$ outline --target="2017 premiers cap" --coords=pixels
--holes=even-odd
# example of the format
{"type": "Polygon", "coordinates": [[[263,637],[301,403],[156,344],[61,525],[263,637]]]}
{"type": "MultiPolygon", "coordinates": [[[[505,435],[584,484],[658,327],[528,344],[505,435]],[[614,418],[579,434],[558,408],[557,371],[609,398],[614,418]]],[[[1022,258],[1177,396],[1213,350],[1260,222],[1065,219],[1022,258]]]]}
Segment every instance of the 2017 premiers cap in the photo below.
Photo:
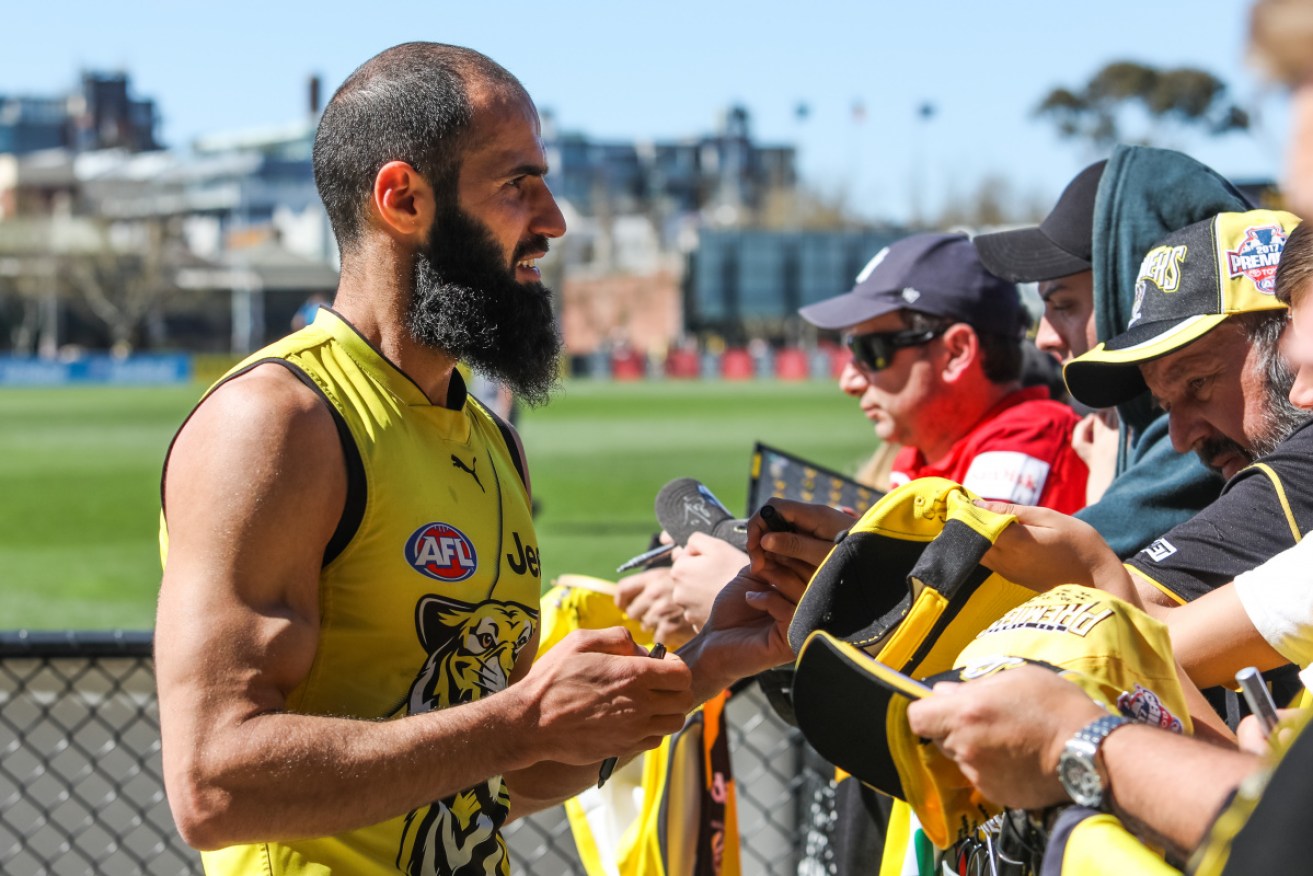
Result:
{"type": "Polygon", "coordinates": [[[904,308],[961,321],[986,334],[1019,335],[1029,320],[1015,285],[986,271],[969,239],[963,234],[928,233],[907,237],[878,252],[858,276],[854,288],[848,292],[799,309],[799,315],[820,328],[833,330],[846,329],[879,316],[904,308]]]}
{"type": "Polygon", "coordinates": [[[1288,234],[1301,220],[1285,211],[1256,210],[1240,213],[1223,213],[1169,234],[1144,256],[1137,279],[1132,313],[1127,330],[1067,363],[1063,374],[1074,398],[1095,408],[1112,407],[1147,390],[1138,365],[1175,352],[1207,334],[1232,315],[1285,308],[1275,296],[1275,271],[1288,234]]]}
{"type": "MultiPolygon", "coordinates": [[[[801,728],[818,752],[866,784],[909,803],[930,841],[943,849],[1002,809],[981,795],[936,746],[914,736],[907,722],[907,705],[920,693],[867,651],[822,631],[813,633],[800,657],[794,698],[801,728]]],[[[1111,712],[1176,733],[1193,732],[1186,699],[1176,672],[1166,625],[1105,591],[1065,584],[1037,596],[994,619],[957,655],[952,669],[920,678],[927,687],[942,681],[967,682],[1027,665],[1036,665],[1059,673],[1111,712]]]]}

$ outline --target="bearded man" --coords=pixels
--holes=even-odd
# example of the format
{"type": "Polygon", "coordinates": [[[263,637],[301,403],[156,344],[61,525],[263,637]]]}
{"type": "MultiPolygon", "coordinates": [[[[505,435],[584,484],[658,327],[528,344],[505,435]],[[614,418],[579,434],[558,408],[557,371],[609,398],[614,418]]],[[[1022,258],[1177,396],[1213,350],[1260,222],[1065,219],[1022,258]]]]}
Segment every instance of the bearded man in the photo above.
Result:
{"type": "Polygon", "coordinates": [[[413,42],[384,51],[351,74],[324,111],[314,145],[315,177],[342,253],[341,281],[332,308],[321,308],[311,325],[251,356],[211,388],[177,434],[165,463],[161,541],[165,562],[155,635],[166,791],[179,830],[203,855],[207,873],[510,873],[501,827],[513,811],[520,818],[596,783],[601,762],[650,749],[683,725],[686,711],[736,679],[791,659],[783,631],[793,608],[786,597],[743,577],[697,638],[673,657],[654,661],[621,629],[575,632],[536,662],[541,568],[522,447],[512,429],[471,398],[456,367],[461,360],[505,383],[531,403],[547,399],[561,346],[537,263],[566,226],[544,179],[547,169],[536,108],[519,81],[489,58],[461,47],[413,42]]]}

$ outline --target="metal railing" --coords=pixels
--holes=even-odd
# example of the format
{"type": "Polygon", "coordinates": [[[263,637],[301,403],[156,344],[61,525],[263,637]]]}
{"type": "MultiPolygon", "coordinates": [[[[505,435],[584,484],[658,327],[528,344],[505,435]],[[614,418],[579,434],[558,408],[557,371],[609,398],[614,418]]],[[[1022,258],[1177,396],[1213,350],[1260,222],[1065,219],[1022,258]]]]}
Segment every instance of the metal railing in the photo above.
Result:
{"type": "MultiPolygon", "coordinates": [[[[149,633],[37,633],[0,633],[0,872],[14,876],[33,874],[200,874],[199,856],[179,838],[164,796],[160,752],[159,721],[149,633]]],[[[830,777],[808,759],[799,733],[778,718],[754,684],[731,699],[727,712],[734,774],[738,789],[741,854],[744,874],[819,873],[815,821],[815,800],[822,795],[830,777]]],[[[562,807],[511,823],[506,832],[516,872],[541,876],[583,873],[562,807]]]]}

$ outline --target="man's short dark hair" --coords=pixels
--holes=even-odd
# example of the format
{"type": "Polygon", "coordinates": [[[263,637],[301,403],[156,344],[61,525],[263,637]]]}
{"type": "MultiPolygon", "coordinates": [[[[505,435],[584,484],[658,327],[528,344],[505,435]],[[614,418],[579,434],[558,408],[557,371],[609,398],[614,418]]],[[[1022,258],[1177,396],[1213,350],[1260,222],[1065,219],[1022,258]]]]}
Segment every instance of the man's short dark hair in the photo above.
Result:
{"type": "Polygon", "coordinates": [[[411,42],[385,50],[356,69],[338,89],[323,112],[313,145],[313,167],[316,184],[341,250],[348,251],[358,242],[367,203],[379,170],[390,161],[405,161],[430,183],[438,198],[456,202],[456,185],[474,114],[470,85],[477,83],[503,95],[527,95],[517,78],[489,58],[468,48],[437,43],[411,42]]]}
{"type": "Polygon", "coordinates": [[[1277,299],[1289,306],[1294,306],[1300,303],[1309,292],[1310,282],[1313,278],[1313,231],[1308,222],[1303,222],[1289,233],[1278,263],[1275,281],[1276,285],[1275,292],[1277,299]]]}
{"type": "MultiPolygon", "coordinates": [[[[1009,336],[996,333],[981,332],[973,327],[980,345],[982,370],[986,378],[996,384],[1007,384],[1020,380],[1023,368],[1024,356],[1020,336],[1009,336]]],[[[910,330],[920,331],[945,329],[959,320],[902,308],[900,315],[905,326],[910,330]]]]}

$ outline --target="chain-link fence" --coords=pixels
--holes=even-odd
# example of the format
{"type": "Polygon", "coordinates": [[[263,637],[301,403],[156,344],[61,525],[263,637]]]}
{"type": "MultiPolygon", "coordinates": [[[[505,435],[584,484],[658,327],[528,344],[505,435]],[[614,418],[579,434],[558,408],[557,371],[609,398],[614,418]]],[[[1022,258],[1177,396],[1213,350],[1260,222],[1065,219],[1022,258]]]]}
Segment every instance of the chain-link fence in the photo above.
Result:
{"type": "MultiPolygon", "coordinates": [[[[14,876],[33,874],[199,874],[199,858],[177,835],[163,792],[158,715],[149,632],[131,633],[0,633],[0,872],[14,876]]],[[[805,748],[798,733],[778,718],[754,684],[733,697],[727,710],[734,775],[738,786],[741,853],[744,874],[788,874],[800,872],[803,857],[815,857],[815,848],[805,850],[813,800],[829,779],[804,757],[805,748]]],[[[564,811],[560,807],[513,823],[506,832],[517,872],[539,876],[582,873],[564,811]]]]}

